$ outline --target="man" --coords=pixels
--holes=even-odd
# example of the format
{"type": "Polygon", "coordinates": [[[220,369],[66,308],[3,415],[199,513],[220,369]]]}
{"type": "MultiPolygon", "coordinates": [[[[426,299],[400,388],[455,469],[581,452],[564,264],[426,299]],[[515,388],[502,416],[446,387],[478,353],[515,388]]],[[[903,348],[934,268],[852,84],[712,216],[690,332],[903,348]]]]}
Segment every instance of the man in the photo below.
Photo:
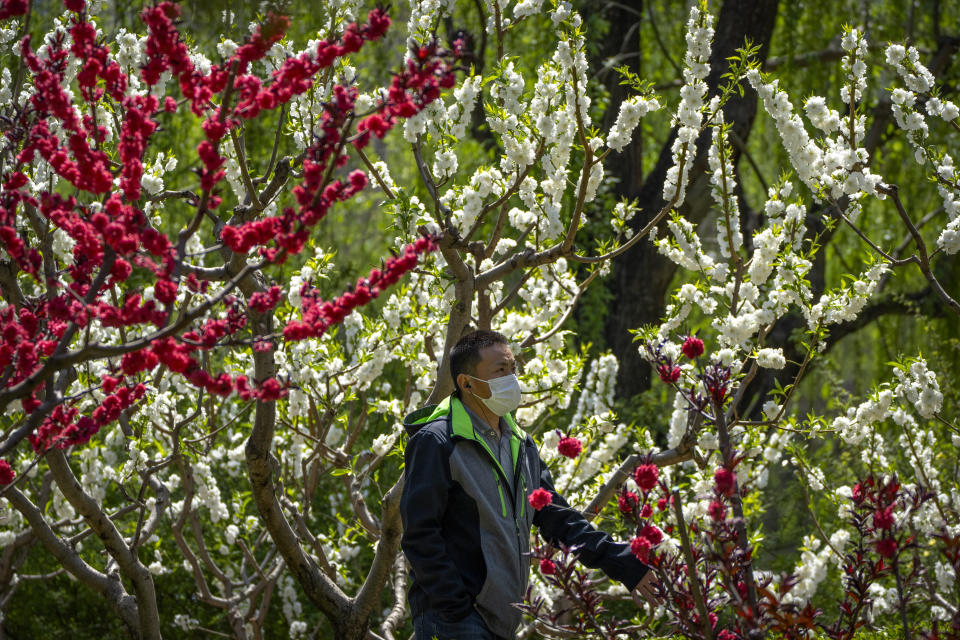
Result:
{"type": "Polygon", "coordinates": [[[408,594],[417,640],[493,640],[513,637],[522,615],[513,604],[521,601],[526,591],[529,571],[529,531],[536,524],[542,536],[553,544],[580,545],[579,559],[649,599],[654,574],[635,558],[627,545],[614,542],[607,534],[596,530],[554,490],[551,477],[532,439],[520,431],[511,414],[519,406],[520,390],[514,357],[503,334],[481,330],[464,336],[450,352],[450,367],[457,391],[438,405],[423,408],[407,416],[404,425],[411,435],[405,450],[405,482],[401,505],[404,532],[401,545],[411,567],[412,583],[408,594]],[[536,512],[528,503],[528,496],[539,487],[551,492],[552,503],[536,512]]]}

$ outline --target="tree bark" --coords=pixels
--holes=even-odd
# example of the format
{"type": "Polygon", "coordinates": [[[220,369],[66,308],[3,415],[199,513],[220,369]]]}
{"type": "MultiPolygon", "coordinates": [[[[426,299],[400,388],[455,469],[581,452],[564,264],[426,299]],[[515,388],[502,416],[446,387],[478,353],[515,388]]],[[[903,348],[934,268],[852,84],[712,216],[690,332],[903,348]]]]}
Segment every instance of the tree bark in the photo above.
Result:
{"type": "MultiPolygon", "coordinates": [[[[152,575],[139,559],[97,501],[85,492],[71,469],[65,453],[57,448],[47,452],[46,457],[53,477],[67,501],[84,519],[101,541],[110,557],[115,561],[121,575],[131,581],[136,599],[137,627],[134,637],[144,640],[157,640],[161,639],[158,603],[152,575]]],[[[113,602],[120,597],[112,592],[108,593],[104,592],[113,602]]],[[[32,521],[33,530],[39,531],[32,521]]],[[[121,615],[127,620],[122,610],[121,615]]]]}
{"type": "Polygon", "coordinates": [[[62,567],[81,583],[104,597],[124,623],[125,628],[131,637],[136,638],[140,637],[139,628],[140,615],[137,600],[134,596],[127,593],[118,575],[101,573],[86,563],[72,546],[63,541],[52,529],[39,508],[17,488],[7,489],[5,496],[30,525],[32,530],[49,554],[55,558],[62,567]]]}

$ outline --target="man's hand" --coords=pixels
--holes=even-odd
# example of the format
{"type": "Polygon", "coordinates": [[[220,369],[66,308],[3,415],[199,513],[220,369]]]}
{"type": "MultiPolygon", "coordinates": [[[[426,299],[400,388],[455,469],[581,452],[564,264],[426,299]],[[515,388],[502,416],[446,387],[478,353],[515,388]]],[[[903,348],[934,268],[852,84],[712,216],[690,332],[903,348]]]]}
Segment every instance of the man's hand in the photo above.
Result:
{"type": "Polygon", "coordinates": [[[655,583],[657,585],[657,578],[654,571],[651,567],[637,584],[631,593],[632,598],[638,607],[643,607],[643,599],[654,608],[659,604],[658,600],[653,591],[655,583]]]}

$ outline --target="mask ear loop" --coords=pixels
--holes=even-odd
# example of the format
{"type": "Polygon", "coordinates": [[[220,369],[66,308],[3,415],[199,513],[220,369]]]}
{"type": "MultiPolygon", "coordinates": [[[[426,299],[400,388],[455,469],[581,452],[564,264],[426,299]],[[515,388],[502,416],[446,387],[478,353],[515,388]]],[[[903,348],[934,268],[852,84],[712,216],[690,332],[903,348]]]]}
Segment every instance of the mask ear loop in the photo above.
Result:
{"type": "MultiPolygon", "coordinates": [[[[477,398],[482,400],[474,391],[473,393],[473,389],[471,385],[464,385],[464,388],[470,390],[471,395],[473,395],[477,398]]],[[[472,379],[476,381],[479,381],[480,379],[475,377],[470,374],[463,373],[465,375],[472,379]]]]}
{"type": "MultiPolygon", "coordinates": [[[[478,400],[482,406],[488,410],[490,410],[485,401],[487,398],[482,398],[473,391],[472,387],[468,385],[464,385],[465,389],[469,390],[470,394],[474,396],[478,400]]],[[[463,374],[476,381],[483,381],[487,383],[489,388],[489,380],[483,380],[469,374],[463,374]]],[[[495,412],[491,412],[496,416],[497,415],[495,412]]],[[[491,394],[492,396],[492,390],[490,390],[491,394]]],[[[497,416],[498,418],[501,416],[497,416]]]]}

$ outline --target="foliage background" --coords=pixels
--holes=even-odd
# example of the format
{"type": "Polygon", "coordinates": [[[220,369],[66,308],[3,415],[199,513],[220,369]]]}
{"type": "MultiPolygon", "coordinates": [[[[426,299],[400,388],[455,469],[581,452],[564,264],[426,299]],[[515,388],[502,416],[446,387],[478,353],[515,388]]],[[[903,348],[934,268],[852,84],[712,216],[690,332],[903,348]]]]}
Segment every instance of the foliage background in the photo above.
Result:
{"type": "MultiPolygon", "coordinates": [[[[839,55],[822,59],[816,53],[837,49],[843,23],[865,26],[876,63],[880,63],[883,42],[911,40],[926,53],[935,50],[946,26],[960,25],[960,3],[930,1],[910,2],[849,0],[831,3],[828,11],[821,2],[781,2],[769,52],[782,86],[793,96],[807,96],[842,83],[839,55]]],[[[956,407],[960,358],[960,318],[944,313],[929,295],[906,313],[882,314],[834,344],[806,379],[797,398],[797,413],[832,413],[869,393],[872,381],[888,377],[889,363],[906,354],[922,353],[939,377],[946,407],[956,407]]],[[[629,46],[640,72],[669,102],[676,99],[677,61],[682,59],[686,3],[665,0],[625,3],[632,11],[621,11],[611,3],[582,0],[577,8],[584,13],[589,46],[594,50],[590,73],[608,83],[615,64],[598,56],[612,21],[632,12],[637,23],[629,46]]],[[[99,598],[63,575],[21,584],[5,607],[2,633],[11,638],[124,638],[119,620],[104,613],[99,598]]],[[[325,293],[336,293],[377,261],[391,241],[394,221],[382,208],[378,192],[369,189],[345,207],[335,208],[321,227],[318,245],[337,248],[336,265],[324,283],[325,293]]],[[[822,499],[802,509],[807,502],[801,480],[788,468],[772,473],[769,491],[779,499],[753,508],[765,509],[760,565],[787,571],[798,562],[798,541],[813,528],[813,514],[824,524],[837,521],[835,504],[822,499]]],[[[771,119],[761,112],[745,146],[749,163],[740,161],[744,203],[761,208],[766,188],[788,162],[771,119]]],[[[182,30],[212,53],[219,33],[239,41],[262,10],[252,3],[185,2],[182,30]]],[[[569,325],[568,347],[589,357],[610,349],[604,329],[608,314],[615,313],[617,290],[602,280],[586,293],[569,325]]],[[[903,160],[911,151],[890,125],[876,157],[878,172],[894,179],[918,217],[940,205],[915,164],[903,160]]],[[[646,431],[663,447],[672,398],[665,387],[655,386],[641,393],[617,398],[620,419],[632,425],[638,441],[646,431]]],[[[156,578],[162,609],[198,617],[209,629],[227,631],[226,621],[209,618],[209,609],[193,600],[193,578],[177,566],[171,573],[156,578]]],[[[353,63],[363,75],[383,81],[403,50],[401,28],[389,33],[389,46],[365,49],[353,63]]],[[[551,49],[543,31],[524,24],[511,38],[514,50],[526,53],[514,61],[528,78],[551,49]]],[[[324,18],[324,4],[294,0],[277,8],[293,18],[288,37],[300,44],[310,37],[324,18]]],[[[834,281],[847,271],[847,257],[865,252],[862,243],[848,230],[840,230],[826,248],[824,279],[834,281]]],[[[669,109],[650,115],[642,122],[642,166],[653,167],[669,129],[669,109]]],[[[410,151],[396,133],[374,149],[392,166],[397,183],[419,184],[421,201],[428,198],[411,162],[389,162],[410,151]]],[[[900,243],[893,208],[875,200],[864,210],[865,229],[888,244],[900,243]]],[[[110,3],[101,26],[108,32],[137,27],[142,2],[110,3]]],[[[468,138],[458,142],[478,166],[490,160],[493,141],[478,118],[468,138]]],[[[478,33],[478,9],[472,2],[458,3],[456,18],[438,26],[439,34],[478,33]]],[[[169,130],[157,134],[172,154],[195,147],[203,135],[199,127],[169,130]]],[[[924,286],[918,271],[898,270],[884,295],[894,299],[924,286]]],[[[370,550],[354,524],[330,521],[328,534],[356,541],[359,557],[369,561],[370,550]]],[[[39,576],[58,569],[39,546],[33,546],[22,572],[39,576]]],[[[280,598],[273,598],[266,637],[285,637],[287,629],[280,598]]],[[[44,0],[35,3],[34,34],[60,11],[60,2],[44,0]]],[[[960,269],[956,260],[941,260],[938,277],[956,292],[960,269]]],[[[826,445],[816,455],[839,468],[849,467],[852,482],[854,462],[826,445]]],[[[536,429],[541,433],[568,426],[572,410],[554,412],[536,429]]],[[[273,143],[271,130],[247,130],[249,149],[268,149],[273,143]]],[[[875,64],[868,91],[878,99],[892,77],[875,64]]],[[[944,74],[945,95],[956,94],[960,65],[953,62],[944,74]]],[[[376,484],[386,490],[401,470],[399,463],[383,467],[376,484]]],[[[308,611],[303,616],[314,624],[313,637],[330,637],[322,615],[308,611]]],[[[612,177],[604,186],[595,208],[611,207],[616,196],[612,177]]],[[[281,283],[309,257],[308,252],[273,273],[281,283]]],[[[394,416],[371,416],[370,440],[389,426],[394,416]]],[[[592,105],[600,122],[611,96],[599,88],[592,105]]],[[[474,64],[489,69],[496,67],[495,52],[488,48],[474,64]]],[[[168,206],[166,223],[172,231],[182,225],[186,210],[179,216],[168,206]]],[[[937,121],[930,137],[948,139],[947,124],[937,121]]],[[[835,600],[838,594],[822,589],[813,602],[823,604],[835,600]]],[[[402,1],[394,6],[394,22],[402,23],[407,7],[402,1]]],[[[400,385],[402,372],[387,370],[384,381],[400,385]]],[[[240,476],[219,478],[222,488],[245,480],[240,476]]],[[[168,637],[195,637],[193,633],[167,629],[168,637]]],[[[602,518],[600,527],[615,528],[616,518],[602,518]]],[[[3,65],[12,65],[9,48],[2,57],[3,65]]],[[[176,172],[191,171],[185,163],[176,172]]],[[[944,218],[933,216],[931,227],[944,218]]]]}

